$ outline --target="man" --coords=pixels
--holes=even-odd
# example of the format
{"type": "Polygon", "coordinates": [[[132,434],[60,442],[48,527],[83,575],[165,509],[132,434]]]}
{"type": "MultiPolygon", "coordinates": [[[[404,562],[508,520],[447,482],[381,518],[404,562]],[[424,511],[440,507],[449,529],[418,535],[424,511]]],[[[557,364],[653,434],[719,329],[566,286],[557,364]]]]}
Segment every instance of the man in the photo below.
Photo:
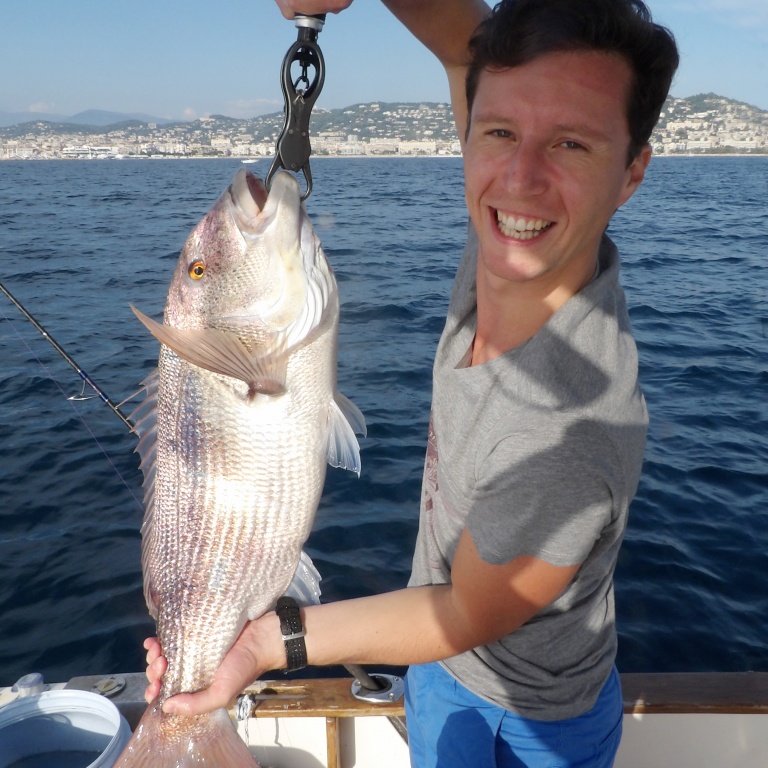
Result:
{"type": "MultiPolygon", "coordinates": [[[[385,0],[386,5],[444,63],[465,160],[466,200],[472,224],[435,361],[432,417],[425,469],[419,534],[409,589],[302,610],[309,664],[376,663],[407,665],[407,714],[411,754],[414,766],[612,766],[621,734],[621,695],[614,663],[616,644],[612,576],[642,461],[648,415],[637,381],[637,357],[618,275],[618,253],[604,234],[613,212],[627,201],[641,183],[651,155],[648,140],[679,60],[671,34],[652,23],[640,0],[505,0],[492,13],[480,0],[385,0]]],[[[278,618],[271,612],[247,626],[208,690],[169,699],[165,710],[195,713],[221,706],[264,671],[287,667],[278,618]]],[[[285,15],[343,10],[352,0],[277,0],[285,15]]],[[[165,664],[156,641],[148,641],[148,697],[156,696],[165,664]]]]}

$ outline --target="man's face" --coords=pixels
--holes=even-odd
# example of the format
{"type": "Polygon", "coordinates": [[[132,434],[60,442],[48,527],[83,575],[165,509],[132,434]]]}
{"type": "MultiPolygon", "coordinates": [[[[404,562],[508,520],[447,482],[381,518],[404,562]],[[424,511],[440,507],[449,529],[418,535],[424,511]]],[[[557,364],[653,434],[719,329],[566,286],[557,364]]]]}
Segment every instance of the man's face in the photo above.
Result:
{"type": "Polygon", "coordinates": [[[618,55],[592,51],[549,53],[516,68],[481,73],[472,110],[464,155],[467,206],[480,241],[480,264],[489,279],[516,282],[538,281],[542,286],[572,285],[576,291],[591,277],[601,236],[615,210],[629,199],[642,180],[651,153],[648,147],[627,167],[629,140],[625,106],[632,73],[627,62],[618,55]]]}

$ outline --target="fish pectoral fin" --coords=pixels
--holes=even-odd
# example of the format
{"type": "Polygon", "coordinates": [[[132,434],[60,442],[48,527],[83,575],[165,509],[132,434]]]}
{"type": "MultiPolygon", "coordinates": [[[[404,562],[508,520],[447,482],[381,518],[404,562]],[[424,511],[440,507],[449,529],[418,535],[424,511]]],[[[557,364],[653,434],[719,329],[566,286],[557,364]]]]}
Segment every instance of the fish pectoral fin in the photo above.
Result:
{"type": "Polygon", "coordinates": [[[355,433],[363,436],[367,435],[366,425],[364,415],[356,405],[351,400],[341,393],[337,391],[334,395],[334,399],[339,408],[355,433]]]}
{"type": "Polygon", "coordinates": [[[362,414],[354,404],[344,396],[337,392],[329,407],[328,416],[327,461],[333,466],[354,471],[359,477],[361,469],[361,463],[358,440],[355,436],[355,429],[365,434],[365,422],[362,414]]]}
{"type": "Polygon", "coordinates": [[[312,560],[303,549],[296,570],[289,585],[284,594],[294,598],[300,606],[316,605],[320,604],[320,596],[321,592],[320,585],[321,577],[312,560]]]}
{"type": "Polygon", "coordinates": [[[251,398],[257,394],[276,395],[284,394],[287,365],[287,356],[284,348],[279,346],[271,352],[261,355],[250,352],[235,334],[211,328],[182,330],[154,321],[131,305],[132,309],[138,318],[158,340],[187,362],[209,371],[241,380],[247,384],[251,398]]]}
{"type": "MultiPolygon", "coordinates": [[[[300,606],[319,605],[321,592],[320,584],[321,576],[309,555],[302,549],[299,560],[290,582],[282,595],[295,599],[300,606]]],[[[259,599],[249,608],[247,616],[249,621],[257,618],[264,613],[264,605],[259,594],[259,599]]],[[[279,594],[268,608],[273,611],[279,594]]]]}

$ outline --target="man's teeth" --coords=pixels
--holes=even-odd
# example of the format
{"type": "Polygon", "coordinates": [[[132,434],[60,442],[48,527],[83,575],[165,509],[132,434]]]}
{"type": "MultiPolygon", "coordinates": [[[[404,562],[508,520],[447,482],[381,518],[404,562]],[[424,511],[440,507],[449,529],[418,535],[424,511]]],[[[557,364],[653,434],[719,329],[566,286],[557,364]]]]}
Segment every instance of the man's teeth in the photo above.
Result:
{"type": "Polygon", "coordinates": [[[497,211],[497,219],[500,231],[507,237],[522,240],[529,240],[538,236],[552,225],[552,222],[539,219],[533,219],[517,218],[497,211]]]}

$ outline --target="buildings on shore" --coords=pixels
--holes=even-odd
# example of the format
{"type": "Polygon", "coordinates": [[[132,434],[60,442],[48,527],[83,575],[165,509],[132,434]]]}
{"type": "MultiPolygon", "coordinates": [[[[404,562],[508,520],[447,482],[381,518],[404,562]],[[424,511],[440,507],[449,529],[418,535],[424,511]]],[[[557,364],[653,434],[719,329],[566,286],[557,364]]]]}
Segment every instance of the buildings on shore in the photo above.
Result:
{"type": "MultiPolygon", "coordinates": [[[[39,159],[150,157],[234,157],[255,159],[272,155],[283,124],[282,114],[273,114],[247,120],[215,116],[190,122],[161,124],[132,121],[101,127],[62,123],[32,122],[0,129],[0,160],[39,159]]],[[[371,103],[356,105],[340,110],[316,110],[312,122],[312,146],[314,155],[341,156],[459,156],[460,150],[449,105],[440,103],[404,104],[371,103]]],[[[768,154],[768,112],[711,93],[684,99],[668,98],[651,140],[655,153],[663,155],[696,154],[768,154]]]]}

